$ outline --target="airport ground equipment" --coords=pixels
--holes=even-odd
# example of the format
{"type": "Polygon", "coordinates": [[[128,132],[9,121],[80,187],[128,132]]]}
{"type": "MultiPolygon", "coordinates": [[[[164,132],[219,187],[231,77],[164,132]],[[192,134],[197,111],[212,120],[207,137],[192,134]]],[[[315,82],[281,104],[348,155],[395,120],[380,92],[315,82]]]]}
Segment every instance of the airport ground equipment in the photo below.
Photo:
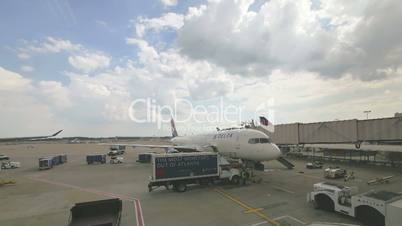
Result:
{"type": "Polygon", "coordinates": [[[318,161],[313,161],[315,162],[309,162],[306,164],[306,168],[309,169],[322,169],[323,167],[323,163],[318,161]]]}
{"type": "Polygon", "coordinates": [[[124,159],[123,157],[113,156],[112,156],[110,160],[110,164],[119,164],[123,163],[124,159]]]}
{"type": "Polygon", "coordinates": [[[149,163],[151,162],[152,154],[155,154],[153,153],[139,153],[138,156],[137,162],[144,163],[149,163]]]}
{"type": "Polygon", "coordinates": [[[39,158],[39,168],[40,170],[53,168],[55,166],[66,163],[67,161],[67,156],[66,154],[63,154],[59,155],[54,155],[42,157],[39,158]]]}
{"type": "Polygon", "coordinates": [[[124,145],[113,145],[109,147],[110,151],[120,151],[118,152],[123,154],[125,152],[126,146],[124,145]]]}
{"type": "Polygon", "coordinates": [[[122,155],[126,152],[123,150],[111,150],[106,154],[109,156],[113,156],[122,155]]]}
{"type": "Polygon", "coordinates": [[[148,185],[149,191],[152,191],[154,187],[165,186],[168,190],[171,186],[176,192],[183,192],[187,190],[187,185],[192,184],[198,184],[205,185],[220,180],[230,181],[235,184],[240,183],[242,179],[249,176],[248,173],[240,169],[231,167],[231,164],[223,157],[216,153],[206,152],[195,152],[197,153],[152,154],[151,162],[152,168],[152,176],[150,177],[150,181],[148,185]]]}
{"type": "Polygon", "coordinates": [[[67,155],[65,154],[60,154],[62,155],[58,155],[59,158],[59,162],[62,164],[67,163],[67,155]]]}
{"type": "Polygon", "coordinates": [[[373,179],[368,181],[367,184],[370,185],[381,184],[388,183],[390,182],[390,178],[391,180],[394,176],[392,174],[391,176],[387,176],[373,179]]]}
{"type": "Polygon", "coordinates": [[[1,165],[1,169],[11,169],[20,168],[20,162],[6,161],[8,162],[2,162],[1,165]]]}
{"type": "Polygon", "coordinates": [[[314,184],[313,191],[308,194],[307,197],[308,202],[312,203],[316,209],[320,209],[338,212],[356,218],[362,222],[367,226],[400,226],[402,211],[402,197],[400,194],[386,191],[371,191],[364,193],[356,194],[358,189],[326,182],[314,184]]]}
{"type": "Polygon", "coordinates": [[[53,168],[53,163],[52,158],[46,157],[42,157],[44,158],[39,158],[39,170],[49,169],[53,168]]]}
{"type": "Polygon", "coordinates": [[[354,172],[353,171],[351,172],[346,174],[344,180],[345,181],[354,180],[355,178],[354,172]]]}
{"type": "Polygon", "coordinates": [[[347,171],[338,167],[332,168],[334,167],[329,167],[324,170],[324,177],[328,179],[331,179],[344,178],[347,173],[347,171]]]}
{"type": "Polygon", "coordinates": [[[81,203],[76,203],[70,210],[70,215],[68,223],[68,226],[87,226],[91,225],[102,226],[116,226],[120,225],[121,214],[122,208],[122,201],[119,199],[109,199],[105,200],[101,200],[81,203]]]}
{"type": "Polygon", "coordinates": [[[11,185],[16,183],[16,181],[14,180],[10,180],[0,179],[0,186],[7,185],[11,185]]]}
{"type": "Polygon", "coordinates": [[[7,156],[3,154],[0,154],[0,161],[5,160],[9,160],[11,159],[7,156]]]}
{"type": "Polygon", "coordinates": [[[277,158],[278,163],[279,162],[289,169],[293,169],[295,167],[294,164],[293,164],[284,158],[282,157],[278,157],[280,158],[277,158]]]}
{"type": "Polygon", "coordinates": [[[91,154],[93,155],[88,155],[86,156],[86,160],[88,164],[98,164],[96,163],[105,164],[106,162],[106,155],[104,154],[91,154]]]}

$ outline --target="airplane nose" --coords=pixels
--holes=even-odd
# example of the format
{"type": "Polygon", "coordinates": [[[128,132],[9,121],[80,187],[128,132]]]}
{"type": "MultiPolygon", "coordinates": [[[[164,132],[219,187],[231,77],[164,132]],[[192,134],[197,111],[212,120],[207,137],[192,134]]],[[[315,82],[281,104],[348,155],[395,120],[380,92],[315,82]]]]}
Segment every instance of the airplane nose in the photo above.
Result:
{"type": "Polygon", "coordinates": [[[277,157],[279,157],[283,155],[282,151],[280,149],[276,144],[272,144],[274,148],[274,149],[276,152],[277,157]]]}

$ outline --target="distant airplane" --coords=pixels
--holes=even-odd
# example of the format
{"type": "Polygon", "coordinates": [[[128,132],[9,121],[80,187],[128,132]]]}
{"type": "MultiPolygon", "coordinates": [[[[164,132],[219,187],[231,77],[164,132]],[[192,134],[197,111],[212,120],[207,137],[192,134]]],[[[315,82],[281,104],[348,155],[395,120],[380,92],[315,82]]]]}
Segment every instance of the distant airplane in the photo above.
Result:
{"type": "Polygon", "coordinates": [[[204,151],[210,151],[217,152],[224,156],[236,159],[240,159],[249,166],[256,167],[261,166],[261,161],[278,160],[285,165],[281,160],[285,160],[281,158],[282,154],[280,150],[271,140],[266,134],[255,129],[247,128],[240,128],[220,129],[210,133],[188,136],[178,136],[178,135],[173,118],[171,121],[172,137],[171,141],[172,145],[154,145],[132,144],[112,144],[117,145],[136,147],[162,148],[168,151],[175,150],[179,152],[204,151]]]}
{"type": "Polygon", "coordinates": [[[59,130],[59,131],[51,135],[43,136],[24,137],[18,137],[4,138],[0,138],[0,141],[28,141],[41,140],[49,138],[54,137],[61,133],[64,130],[59,130]]]}

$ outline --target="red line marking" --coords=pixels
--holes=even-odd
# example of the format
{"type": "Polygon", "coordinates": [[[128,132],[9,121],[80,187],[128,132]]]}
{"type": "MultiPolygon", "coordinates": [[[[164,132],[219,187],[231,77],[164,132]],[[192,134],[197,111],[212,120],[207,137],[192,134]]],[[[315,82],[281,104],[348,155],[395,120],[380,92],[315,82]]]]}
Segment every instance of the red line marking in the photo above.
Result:
{"type": "Polygon", "coordinates": [[[136,216],[137,226],[143,226],[145,225],[144,222],[142,211],[141,205],[139,200],[137,198],[134,202],[135,204],[135,208],[136,216]]]}

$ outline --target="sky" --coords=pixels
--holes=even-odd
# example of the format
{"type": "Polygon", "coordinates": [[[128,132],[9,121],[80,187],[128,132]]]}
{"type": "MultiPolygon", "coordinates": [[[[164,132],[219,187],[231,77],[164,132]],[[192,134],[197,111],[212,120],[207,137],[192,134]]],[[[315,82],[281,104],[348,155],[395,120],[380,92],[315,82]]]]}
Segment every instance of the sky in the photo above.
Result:
{"type": "Polygon", "coordinates": [[[274,124],[352,119],[366,119],[363,111],[370,110],[369,118],[390,117],[402,109],[402,2],[387,0],[380,1],[370,0],[301,0],[297,1],[285,0],[163,0],[145,1],[123,0],[118,1],[96,0],[49,0],[37,1],[8,0],[0,2],[0,137],[7,137],[49,134],[63,128],[63,136],[170,136],[169,120],[172,116],[176,119],[179,135],[200,133],[219,127],[237,126],[240,122],[266,115],[274,124]]]}

